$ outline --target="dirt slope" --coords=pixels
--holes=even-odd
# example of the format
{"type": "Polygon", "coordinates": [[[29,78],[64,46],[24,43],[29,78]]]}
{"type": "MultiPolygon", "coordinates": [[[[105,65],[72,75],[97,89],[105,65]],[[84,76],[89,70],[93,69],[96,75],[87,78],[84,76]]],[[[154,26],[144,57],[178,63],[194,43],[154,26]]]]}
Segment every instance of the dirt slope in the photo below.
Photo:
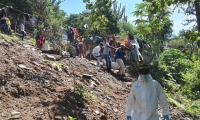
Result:
{"type": "MultiPolygon", "coordinates": [[[[0,46],[0,110],[0,120],[5,120],[17,118],[21,120],[66,120],[69,115],[80,120],[125,120],[125,116],[124,113],[126,98],[130,88],[131,82],[125,82],[102,70],[97,69],[94,64],[96,62],[89,61],[85,59],[70,58],[60,59],[60,56],[54,56],[63,65],[61,70],[56,69],[55,66],[48,65],[45,61],[46,55],[35,49],[35,48],[24,43],[14,43],[2,42],[1,39],[0,46]],[[74,79],[76,83],[81,84],[84,88],[85,96],[90,96],[93,98],[89,98],[87,102],[81,97],[73,92],[74,88],[74,79]],[[83,74],[88,74],[93,76],[87,76],[84,79],[83,74]]],[[[193,120],[193,117],[171,106],[172,112],[171,116],[173,120],[193,120]]],[[[127,78],[129,80],[135,80],[133,77],[133,79],[127,78]]]]}

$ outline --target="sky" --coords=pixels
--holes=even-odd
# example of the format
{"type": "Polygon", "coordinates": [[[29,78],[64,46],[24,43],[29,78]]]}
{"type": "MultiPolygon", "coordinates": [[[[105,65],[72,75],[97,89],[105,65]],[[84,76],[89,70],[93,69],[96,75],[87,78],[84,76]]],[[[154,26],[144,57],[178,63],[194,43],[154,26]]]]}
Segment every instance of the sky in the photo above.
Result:
{"type": "MultiPolygon", "coordinates": [[[[65,0],[60,6],[62,10],[64,10],[67,14],[68,15],[72,14],[76,14],[80,13],[85,10],[86,10],[85,5],[85,3],[83,3],[83,0],[65,0]]],[[[186,26],[182,25],[182,24],[187,17],[187,16],[185,15],[181,12],[179,13],[177,8],[171,16],[171,20],[173,20],[173,25],[174,23],[173,30],[174,30],[173,34],[178,35],[179,31],[183,29],[191,29],[194,24],[195,23],[186,26]]],[[[136,19],[133,15],[132,13],[135,9],[135,4],[138,4],[142,2],[142,0],[117,0],[119,5],[119,3],[121,3],[123,7],[125,4],[126,8],[126,14],[128,17],[128,21],[131,23],[133,23],[134,19],[135,21],[136,19]]]]}

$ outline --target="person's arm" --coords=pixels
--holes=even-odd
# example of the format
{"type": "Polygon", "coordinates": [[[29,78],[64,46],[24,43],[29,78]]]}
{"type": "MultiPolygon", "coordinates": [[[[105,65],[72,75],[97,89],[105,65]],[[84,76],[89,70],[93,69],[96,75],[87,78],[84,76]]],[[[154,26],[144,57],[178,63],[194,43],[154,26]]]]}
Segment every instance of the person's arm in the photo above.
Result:
{"type": "Polygon", "coordinates": [[[108,47],[114,49],[116,48],[114,47],[113,47],[107,44],[106,47],[108,47]]]}
{"type": "Polygon", "coordinates": [[[133,92],[133,84],[130,91],[130,92],[127,99],[126,106],[126,116],[127,120],[132,120],[131,115],[132,112],[134,108],[135,98],[133,92]]]}
{"type": "Polygon", "coordinates": [[[157,91],[159,104],[162,110],[163,120],[169,120],[169,107],[166,96],[161,85],[159,84],[161,83],[157,83],[157,91]]]}
{"type": "Polygon", "coordinates": [[[128,47],[124,46],[125,48],[125,50],[130,50],[128,47]]]}

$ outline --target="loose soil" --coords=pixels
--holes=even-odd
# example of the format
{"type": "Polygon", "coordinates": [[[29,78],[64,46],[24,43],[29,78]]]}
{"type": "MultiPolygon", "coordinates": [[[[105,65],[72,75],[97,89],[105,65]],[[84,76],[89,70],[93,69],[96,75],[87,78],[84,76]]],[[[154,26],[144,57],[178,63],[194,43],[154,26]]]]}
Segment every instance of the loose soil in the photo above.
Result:
{"type": "MultiPolygon", "coordinates": [[[[126,78],[117,77],[113,74],[107,73],[102,69],[98,69],[95,65],[96,61],[90,61],[86,59],[72,58],[62,58],[58,55],[53,55],[56,59],[57,62],[62,63],[62,69],[58,69],[55,65],[48,64],[46,54],[29,45],[25,42],[12,43],[1,40],[0,45],[0,111],[0,120],[16,119],[23,120],[67,120],[68,116],[74,117],[78,120],[125,120],[125,106],[127,95],[129,92],[131,84],[137,78],[128,73],[126,78]],[[83,86],[84,90],[91,98],[87,100],[83,99],[80,95],[74,93],[74,82],[83,86]]],[[[194,120],[194,117],[186,113],[171,105],[170,107],[171,111],[171,120],[194,120]]]]}

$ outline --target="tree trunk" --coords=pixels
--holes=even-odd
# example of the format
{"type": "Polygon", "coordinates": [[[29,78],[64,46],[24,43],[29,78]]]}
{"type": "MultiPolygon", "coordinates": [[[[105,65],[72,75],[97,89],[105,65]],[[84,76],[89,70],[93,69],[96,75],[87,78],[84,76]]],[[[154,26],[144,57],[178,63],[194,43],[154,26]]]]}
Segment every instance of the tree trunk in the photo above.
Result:
{"type": "Polygon", "coordinates": [[[200,9],[199,2],[198,1],[200,0],[195,0],[194,4],[195,6],[196,16],[197,20],[198,32],[200,32],[200,9]]]}

